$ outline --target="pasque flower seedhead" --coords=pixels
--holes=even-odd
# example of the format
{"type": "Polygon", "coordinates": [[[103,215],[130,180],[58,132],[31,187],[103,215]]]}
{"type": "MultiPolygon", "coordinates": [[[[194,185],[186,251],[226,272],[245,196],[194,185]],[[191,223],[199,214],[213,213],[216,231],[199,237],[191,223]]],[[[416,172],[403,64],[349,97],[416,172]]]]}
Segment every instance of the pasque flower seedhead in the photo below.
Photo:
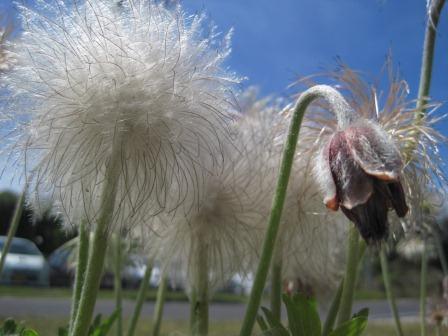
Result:
{"type": "Polygon", "coordinates": [[[180,6],[167,8],[161,3],[149,0],[122,0],[119,7],[110,0],[87,1],[38,1],[31,8],[20,6],[24,31],[14,50],[18,65],[6,76],[5,83],[11,94],[4,106],[10,110],[25,114],[19,118],[23,124],[23,138],[27,140],[26,153],[35,172],[34,181],[39,188],[50,190],[70,221],[75,223],[84,217],[95,223],[105,174],[115,142],[120,156],[116,209],[113,218],[114,223],[130,227],[138,222],[142,222],[161,211],[173,211],[182,206],[185,212],[197,205],[204,176],[222,168],[224,155],[230,138],[230,127],[236,114],[234,105],[233,85],[240,80],[221,65],[230,51],[230,33],[221,39],[213,27],[204,35],[204,15],[186,16],[180,6]]]}

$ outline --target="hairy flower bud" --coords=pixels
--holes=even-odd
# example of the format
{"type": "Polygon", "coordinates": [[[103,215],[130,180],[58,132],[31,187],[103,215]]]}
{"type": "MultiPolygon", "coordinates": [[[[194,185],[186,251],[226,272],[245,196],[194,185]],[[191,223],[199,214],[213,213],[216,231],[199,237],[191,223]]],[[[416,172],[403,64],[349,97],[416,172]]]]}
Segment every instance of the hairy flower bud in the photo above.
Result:
{"type": "Polygon", "coordinates": [[[343,212],[358,228],[365,241],[375,241],[383,239],[387,234],[387,211],[393,207],[399,217],[403,217],[408,211],[403,190],[400,181],[400,176],[403,165],[399,154],[393,143],[389,140],[386,134],[374,124],[365,121],[348,127],[344,130],[336,132],[330,139],[320,158],[325,163],[318,165],[326,170],[320,176],[326,176],[325,184],[331,187],[326,190],[325,201],[328,208],[336,211],[340,207],[343,212]]]}

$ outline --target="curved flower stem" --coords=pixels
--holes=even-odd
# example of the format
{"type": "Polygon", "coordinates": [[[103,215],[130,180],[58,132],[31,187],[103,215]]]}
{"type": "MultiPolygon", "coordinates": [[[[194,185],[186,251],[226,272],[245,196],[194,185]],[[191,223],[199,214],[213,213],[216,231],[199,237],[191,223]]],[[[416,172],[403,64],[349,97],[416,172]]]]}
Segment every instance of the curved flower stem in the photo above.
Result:
{"type": "Polygon", "coordinates": [[[333,299],[330,306],[322,331],[322,336],[328,336],[331,331],[334,327],[334,326],[340,305],[343,288],[344,284],[344,280],[342,279],[340,283],[333,299]]]}
{"type": "Polygon", "coordinates": [[[148,288],[152,270],[152,261],[148,261],[143,278],[140,285],[133,313],[129,327],[128,331],[127,336],[134,336],[134,335],[138,320],[140,316],[142,307],[144,302],[146,298],[146,293],[148,288]]]}
{"type": "Polygon", "coordinates": [[[153,319],[152,336],[159,336],[163,314],[163,308],[164,306],[167,289],[168,279],[165,274],[161,278],[157,294],[155,309],[153,319]]]}
{"type": "Polygon", "coordinates": [[[403,336],[403,332],[398,311],[392,289],[392,286],[388,264],[387,255],[386,256],[385,246],[383,245],[380,249],[380,258],[382,274],[387,297],[389,302],[390,308],[392,312],[394,319],[395,324],[396,332],[398,336],[403,336]]]}
{"type": "Polygon", "coordinates": [[[427,279],[427,244],[425,239],[424,242],[424,247],[422,255],[421,264],[420,288],[420,316],[421,332],[421,336],[426,336],[426,301],[427,279]]]}
{"type": "Polygon", "coordinates": [[[196,252],[197,254],[194,260],[194,273],[193,283],[190,301],[190,320],[191,336],[208,336],[208,316],[209,304],[208,281],[208,249],[206,244],[200,236],[197,240],[198,246],[196,252]]]}
{"type": "Polygon", "coordinates": [[[280,321],[281,321],[281,307],[282,299],[281,301],[282,293],[282,262],[281,258],[275,258],[271,266],[271,284],[270,301],[270,305],[271,311],[274,317],[280,321]]]}
{"type": "Polygon", "coordinates": [[[324,85],[319,85],[311,88],[302,93],[295,105],[287,138],[283,153],[279,176],[266,232],[261,255],[255,277],[254,282],[240,333],[241,336],[247,336],[251,335],[257,314],[272,258],[272,255],[275,247],[278,230],[285,199],[289,179],[293,162],[302,121],[307,108],[315,99],[320,98],[326,99],[333,109],[339,120],[350,119],[350,111],[346,102],[342,96],[334,88],[324,85]]]}
{"type": "Polygon", "coordinates": [[[123,336],[122,303],[122,283],[121,279],[122,261],[122,247],[121,240],[119,235],[116,235],[112,238],[115,240],[114,243],[114,284],[115,304],[115,308],[118,312],[116,324],[116,332],[117,336],[123,336]]]}
{"type": "Polygon", "coordinates": [[[107,246],[108,234],[108,227],[111,221],[114,212],[118,181],[120,173],[121,153],[121,143],[117,138],[112,150],[112,152],[109,163],[106,168],[104,185],[101,197],[100,211],[91,243],[85,278],[76,317],[71,336],[87,336],[88,331],[92,317],[101,278],[107,246]]]}
{"type": "Polygon", "coordinates": [[[15,208],[13,216],[8,231],[7,237],[1,252],[0,261],[0,276],[1,276],[6,258],[7,255],[10,248],[10,246],[15,235],[21,219],[27,191],[29,185],[26,183],[23,190],[18,199],[15,208]]]}
{"type": "Polygon", "coordinates": [[[362,257],[359,255],[360,249],[359,243],[360,239],[359,234],[354,224],[350,225],[348,246],[347,253],[347,262],[343,288],[341,296],[341,300],[339,312],[338,317],[338,321],[337,325],[339,326],[350,319],[352,314],[352,308],[355,288],[357,276],[358,265],[362,257]]]}
{"type": "Polygon", "coordinates": [[[77,264],[75,272],[75,280],[72,297],[72,302],[70,320],[70,330],[72,329],[76,316],[78,309],[82,288],[84,281],[84,275],[86,270],[87,264],[88,255],[89,247],[89,231],[87,228],[86,221],[82,220],[79,227],[78,242],[77,264]]]}
{"type": "Polygon", "coordinates": [[[439,18],[445,2],[445,0],[433,0],[430,5],[429,12],[429,16],[427,22],[425,34],[420,78],[416,114],[416,120],[419,122],[423,117],[425,113],[425,106],[428,100],[429,93],[432,74],[432,70],[434,55],[435,43],[439,18]]]}

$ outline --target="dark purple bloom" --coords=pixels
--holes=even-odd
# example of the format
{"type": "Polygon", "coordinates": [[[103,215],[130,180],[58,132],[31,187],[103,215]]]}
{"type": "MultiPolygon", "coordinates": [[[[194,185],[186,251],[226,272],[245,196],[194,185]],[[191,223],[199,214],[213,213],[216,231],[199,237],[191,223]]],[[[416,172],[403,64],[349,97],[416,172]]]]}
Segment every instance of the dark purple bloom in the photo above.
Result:
{"type": "Polygon", "coordinates": [[[333,134],[323,151],[319,161],[318,174],[322,186],[325,192],[325,205],[336,212],[340,208],[349,220],[355,223],[363,238],[369,243],[378,241],[387,237],[388,231],[388,210],[393,208],[399,217],[405,216],[408,210],[402,185],[400,179],[401,172],[403,165],[399,152],[383,130],[372,122],[363,121],[352,124],[343,130],[333,134]]]}

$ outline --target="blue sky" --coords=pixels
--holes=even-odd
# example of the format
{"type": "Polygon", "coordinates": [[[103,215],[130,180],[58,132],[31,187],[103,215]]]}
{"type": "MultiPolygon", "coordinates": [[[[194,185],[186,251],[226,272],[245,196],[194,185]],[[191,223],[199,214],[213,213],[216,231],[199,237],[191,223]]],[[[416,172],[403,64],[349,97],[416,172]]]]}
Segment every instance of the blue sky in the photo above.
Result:
{"type": "MultiPolygon", "coordinates": [[[[239,74],[248,78],[244,86],[255,85],[259,86],[263,95],[273,94],[284,95],[288,93],[287,86],[299,76],[305,76],[335,67],[335,59],[339,57],[352,68],[360,71],[373,78],[377,76],[390,49],[393,56],[394,64],[399,67],[402,76],[410,85],[410,99],[416,98],[420,71],[421,54],[426,18],[426,1],[420,0],[409,1],[403,0],[243,0],[186,0],[182,2],[186,11],[192,13],[204,10],[223,32],[234,27],[233,49],[228,66],[239,74]]],[[[439,34],[437,42],[431,95],[436,101],[443,102],[448,100],[448,9],[446,7],[439,26],[439,34]]],[[[10,186],[8,173],[0,181],[0,188],[10,186]]],[[[0,9],[11,8],[11,0],[0,0],[0,9]]],[[[442,132],[448,135],[448,123],[439,125],[442,132]]],[[[446,107],[442,107],[439,113],[446,112],[446,107]]]]}

